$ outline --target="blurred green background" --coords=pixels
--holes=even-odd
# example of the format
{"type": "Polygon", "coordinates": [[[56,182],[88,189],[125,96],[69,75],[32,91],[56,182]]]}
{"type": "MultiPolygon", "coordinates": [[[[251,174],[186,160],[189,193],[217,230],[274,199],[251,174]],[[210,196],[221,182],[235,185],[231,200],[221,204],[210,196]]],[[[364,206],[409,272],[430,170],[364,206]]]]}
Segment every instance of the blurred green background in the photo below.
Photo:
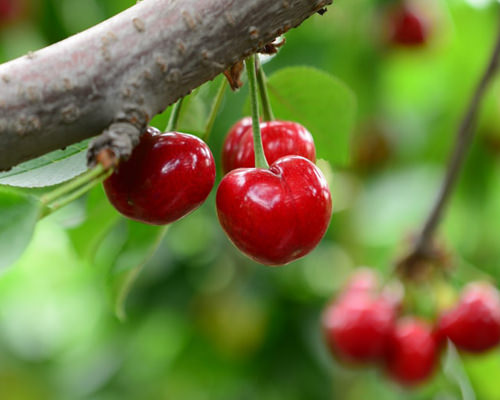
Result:
{"type": "MultiPolygon", "coordinates": [[[[40,222],[26,254],[0,277],[0,400],[237,399],[287,400],[302,399],[500,399],[500,353],[497,349],[483,356],[444,354],[442,367],[431,382],[410,391],[393,384],[377,369],[349,369],[332,360],[322,342],[319,321],[321,310],[356,266],[369,265],[390,277],[395,257],[404,250],[409,236],[419,226],[435,196],[457,125],[491,50],[496,35],[500,9],[497,2],[485,0],[420,0],[415,3],[429,20],[429,43],[419,48],[398,48],[384,41],[386,0],[337,0],[324,16],[316,15],[287,34],[287,43],[265,67],[269,74],[288,66],[311,65],[338,77],[354,91],[358,104],[349,162],[332,168],[331,185],[336,212],[324,241],[310,255],[283,268],[267,268],[247,260],[226,239],[215,217],[214,193],[200,209],[170,227],[156,254],[147,262],[126,303],[127,319],[121,323],[113,311],[112,298],[116,296],[113,277],[132,263],[140,263],[157,233],[121,219],[107,203],[101,188],[40,222]]],[[[468,281],[487,278],[500,283],[500,82],[498,78],[486,97],[478,123],[478,132],[439,235],[453,255],[451,282],[457,289],[468,281]]],[[[136,3],[131,0],[13,0],[21,12],[0,25],[0,61],[6,61],[42,47],[87,28],[136,3]]],[[[238,93],[227,93],[209,142],[217,162],[225,132],[242,116],[247,94],[245,87],[238,93]]],[[[218,79],[203,92],[208,99],[218,84],[218,79]]],[[[200,90],[201,109],[210,107],[200,90]]],[[[166,116],[153,121],[162,129],[166,116]]],[[[423,295],[432,297],[431,288],[424,288],[423,295]]]]}

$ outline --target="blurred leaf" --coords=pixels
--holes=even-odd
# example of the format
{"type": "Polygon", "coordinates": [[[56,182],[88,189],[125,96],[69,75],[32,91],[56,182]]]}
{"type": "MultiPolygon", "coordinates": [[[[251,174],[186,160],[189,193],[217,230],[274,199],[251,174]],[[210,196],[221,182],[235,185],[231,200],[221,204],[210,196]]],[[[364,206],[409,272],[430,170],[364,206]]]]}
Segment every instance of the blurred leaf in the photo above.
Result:
{"type": "Polygon", "coordinates": [[[457,384],[461,391],[462,397],[463,400],[475,400],[476,398],[474,391],[470,383],[459,355],[454,345],[451,341],[448,341],[446,354],[444,360],[443,364],[443,368],[445,373],[449,378],[451,380],[457,384]]]}
{"type": "Polygon", "coordinates": [[[82,224],[72,229],[68,230],[69,237],[75,249],[79,256],[85,259],[93,259],[97,248],[101,242],[102,238],[110,231],[120,218],[120,214],[115,210],[109,202],[101,184],[90,192],[87,200],[86,217],[82,224]]]}
{"type": "Polygon", "coordinates": [[[163,237],[167,230],[167,226],[156,226],[148,225],[133,221],[127,219],[126,224],[126,238],[123,244],[113,258],[109,271],[109,287],[116,314],[122,321],[126,316],[124,306],[127,296],[142,269],[147,262],[154,254],[161,242],[163,237]]]}
{"type": "Polygon", "coordinates": [[[57,150],[35,159],[28,161],[17,166],[6,172],[0,173],[0,184],[21,187],[40,187],[56,185],[71,179],[81,174],[87,170],[85,149],[86,151],[89,140],[84,141],[70,146],[63,150],[57,150]]]}
{"type": "Polygon", "coordinates": [[[463,356],[465,369],[477,394],[477,398],[483,400],[495,400],[500,398],[500,386],[498,383],[498,377],[500,377],[500,352],[497,348],[482,354],[476,354],[468,356],[463,356]]]}
{"type": "Polygon", "coordinates": [[[33,234],[34,229],[40,213],[41,205],[34,197],[6,188],[0,188],[0,268],[4,268],[10,265],[20,257],[29,243],[33,234]]]}
{"type": "Polygon", "coordinates": [[[349,162],[350,148],[350,135],[354,122],[356,106],[355,94],[339,79],[324,72],[310,67],[291,67],[280,70],[268,78],[268,89],[273,110],[277,118],[296,121],[304,125],[313,135],[316,146],[318,158],[323,158],[335,165],[345,165],[349,162]]]}

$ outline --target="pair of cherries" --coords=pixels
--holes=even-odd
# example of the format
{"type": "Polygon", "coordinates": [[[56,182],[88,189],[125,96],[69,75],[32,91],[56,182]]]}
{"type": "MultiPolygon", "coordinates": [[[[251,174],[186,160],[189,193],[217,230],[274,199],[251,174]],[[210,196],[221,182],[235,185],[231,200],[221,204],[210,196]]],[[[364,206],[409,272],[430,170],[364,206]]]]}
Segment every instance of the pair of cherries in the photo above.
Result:
{"type": "MultiPolygon", "coordinates": [[[[310,133],[301,125],[291,122],[277,121],[262,123],[262,135],[266,155],[271,165],[269,169],[254,168],[253,145],[251,119],[245,118],[236,124],[227,136],[223,152],[223,168],[227,174],[222,180],[217,192],[217,212],[222,226],[233,243],[248,256],[261,263],[271,265],[285,264],[308,253],[317,245],[327,229],[331,214],[331,198],[327,183],[320,171],[313,163],[315,159],[315,147],[310,133]]],[[[151,224],[163,225],[176,221],[201,205],[210,193],[215,181],[215,164],[211,151],[203,141],[191,135],[175,132],[161,133],[153,128],[148,128],[128,160],[121,162],[117,169],[103,184],[109,200],[119,212],[132,219],[151,224]]]]}
{"type": "Polygon", "coordinates": [[[222,227],[235,246],[257,262],[268,265],[279,265],[286,264],[309,253],[319,242],[325,233],[331,217],[332,203],[328,185],[322,173],[315,165],[316,153],[312,136],[302,125],[293,122],[279,121],[261,122],[260,127],[264,152],[270,169],[253,168],[255,164],[252,122],[250,118],[244,118],[233,126],[225,139],[222,155],[222,162],[225,175],[218,188],[216,200],[218,217],[222,227]]]}
{"type": "Polygon", "coordinates": [[[416,317],[408,316],[398,319],[401,298],[388,291],[379,291],[376,276],[369,269],[360,269],[353,276],[338,298],[328,305],[323,313],[322,326],[326,341],[333,355],[348,363],[355,364],[363,364],[373,362],[381,364],[390,376],[402,385],[412,385],[420,383],[430,378],[438,363],[439,353],[446,339],[451,340],[459,349],[477,353],[486,351],[496,346],[500,341],[500,303],[498,291],[489,284],[481,283],[472,283],[464,289],[461,299],[455,308],[442,314],[434,328],[428,323],[416,317]]]}

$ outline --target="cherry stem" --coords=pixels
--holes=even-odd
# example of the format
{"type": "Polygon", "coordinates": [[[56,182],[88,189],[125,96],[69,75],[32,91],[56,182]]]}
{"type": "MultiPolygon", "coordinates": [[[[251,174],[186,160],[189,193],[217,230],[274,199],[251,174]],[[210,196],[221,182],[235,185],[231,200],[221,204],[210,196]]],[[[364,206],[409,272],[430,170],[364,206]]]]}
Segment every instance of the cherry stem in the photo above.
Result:
{"type": "Polygon", "coordinates": [[[88,170],[79,176],[62,185],[50,192],[41,196],[40,200],[43,205],[47,205],[51,203],[61,197],[66,195],[71,192],[83,185],[93,180],[100,175],[105,171],[104,167],[100,163],[93,168],[88,170]]]}
{"type": "Polygon", "coordinates": [[[169,120],[166,127],[166,132],[171,132],[176,130],[177,126],[184,97],[182,97],[174,104],[169,120]]]}
{"type": "Polygon", "coordinates": [[[250,93],[252,112],[252,125],[254,146],[255,162],[255,168],[269,168],[264,152],[259,121],[259,113],[256,77],[255,58],[255,54],[245,60],[246,67],[250,89],[250,93]]]}
{"type": "MultiPolygon", "coordinates": [[[[424,222],[420,232],[412,250],[403,260],[412,260],[425,259],[432,255],[432,237],[443,215],[444,210],[449,200],[455,186],[468,149],[471,145],[474,134],[474,124],[481,102],[490,84],[494,77],[499,65],[500,51],[500,30],[499,30],[495,46],[485,70],[469,102],[468,106],[457,131],[454,149],[450,156],[446,173],[441,186],[436,200],[428,216],[424,222]]],[[[410,263],[403,263],[403,267],[411,268],[410,263]]]]}
{"type": "Polygon", "coordinates": [[[273,121],[275,118],[272,109],[267,89],[267,81],[266,76],[263,69],[258,56],[255,57],[256,62],[257,74],[257,79],[259,91],[260,96],[263,110],[263,121],[273,121]]]}
{"type": "Polygon", "coordinates": [[[207,121],[202,139],[206,142],[208,141],[211,132],[219,109],[222,103],[226,89],[227,85],[227,81],[223,76],[217,94],[212,104],[211,110],[207,121]]]}
{"type": "Polygon", "coordinates": [[[78,198],[100,183],[112,174],[112,169],[105,170],[102,165],[98,164],[95,168],[89,170],[80,176],[50,192],[40,198],[43,208],[40,219],[54,212],[78,198]]]}

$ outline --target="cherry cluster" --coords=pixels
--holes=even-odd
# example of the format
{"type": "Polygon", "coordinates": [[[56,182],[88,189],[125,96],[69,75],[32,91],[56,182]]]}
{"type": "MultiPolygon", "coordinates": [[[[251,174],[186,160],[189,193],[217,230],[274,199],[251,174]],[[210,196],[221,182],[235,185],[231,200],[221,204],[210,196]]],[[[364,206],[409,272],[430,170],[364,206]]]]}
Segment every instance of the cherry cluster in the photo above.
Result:
{"type": "MultiPolygon", "coordinates": [[[[310,252],[319,242],[327,229],[332,212],[331,195],[326,181],[321,172],[315,165],[315,147],[311,134],[301,125],[293,122],[279,121],[261,122],[261,129],[265,155],[271,164],[269,169],[255,167],[251,118],[244,118],[231,129],[225,141],[222,158],[225,175],[217,191],[217,212],[221,225],[233,243],[244,253],[256,261],[269,265],[285,264],[310,252]]],[[[122,161],[114,172],[104,183],[105,191],[110,201],[118,211],[129,218],[146,223],[160,225],[171,223],[181,218],[201,205],[207,198],[215,182],[215,163],[210,149],[201,139],[185,133],[173,132],[162,133],[151,126],[141,137],[129,160],[122,161]]]]}
{"type": "MultiPolygon", "coordinates": [[[[307,254],[320,242],[328,227],[332,211],[332,201],[327,182],[319,168],[315,164],[316,152],[312,135],[299,123],[274,120],[265,83],[265,76],[258,59],[251,55],[246,62],[252,108],[252,118],[243,118],[232,127],[225,140],[222,157],[224,176],[217,190],[216,205],[219,222],[233,244],[250,258],[267,265],[283,265],[307,254]],[[257,91],[260,93],[266,122],[260,122],[257,91]],[[257,79],[261,83],[258,90],[257,79]]],[[[141,137],[130,158],[121,162],[113,173],[104,183],[106,194],[117,210],[128,217],[145,223],[162,225],[174,222],[200,206],[207,198],[215,182],[215,164],[211,151],[203,141],[191,135],[175,132],[162,133],[150,127],[141,137]]],[[[182,103],[182,98],[173,109],[167,130],[174,130],[182,103]]]]}
{"type": "Polygon", "coordinates": [[[233,126],[225,139],[222,156],[223,170],[227,173],[220,183],[216,200],[218,217],[221,225],[233,243],[244,253],[258,262],[269,265],[279,265],[288,263],[309,253],[320,241],[327,229],[332,211],[332,202],[328,185],[322,173],[315,165],[315,148],[312,136],[303,126],[295,122],[277,121],[261,122],[260,127],[265,157],[270,165],[269,169],[255,168],[254,144],[251,118],[244,118],[233,126]]]}
{"type": "Polygon", "coordinates": [[[440,315],[435,325],[415,316],[399,316],[402,310],[401,297],[389,290],[379,290],[377,276],[369,269],[360,269],[352,277],[339,296],[330,303],[323,312],[322,326],[326,342],[332,354],[342,362],[353,365],[373,363],[380,365],[392,379],[404,385],[415,385],[429,379],[435,370],[439,360],[439,354],[448,338],[458,349],[477,353],[489,350],[500,342],[500,303],[498,291],[488,283],[472,283],[465,287],[460,300],[454,308],[440,315]]]}

